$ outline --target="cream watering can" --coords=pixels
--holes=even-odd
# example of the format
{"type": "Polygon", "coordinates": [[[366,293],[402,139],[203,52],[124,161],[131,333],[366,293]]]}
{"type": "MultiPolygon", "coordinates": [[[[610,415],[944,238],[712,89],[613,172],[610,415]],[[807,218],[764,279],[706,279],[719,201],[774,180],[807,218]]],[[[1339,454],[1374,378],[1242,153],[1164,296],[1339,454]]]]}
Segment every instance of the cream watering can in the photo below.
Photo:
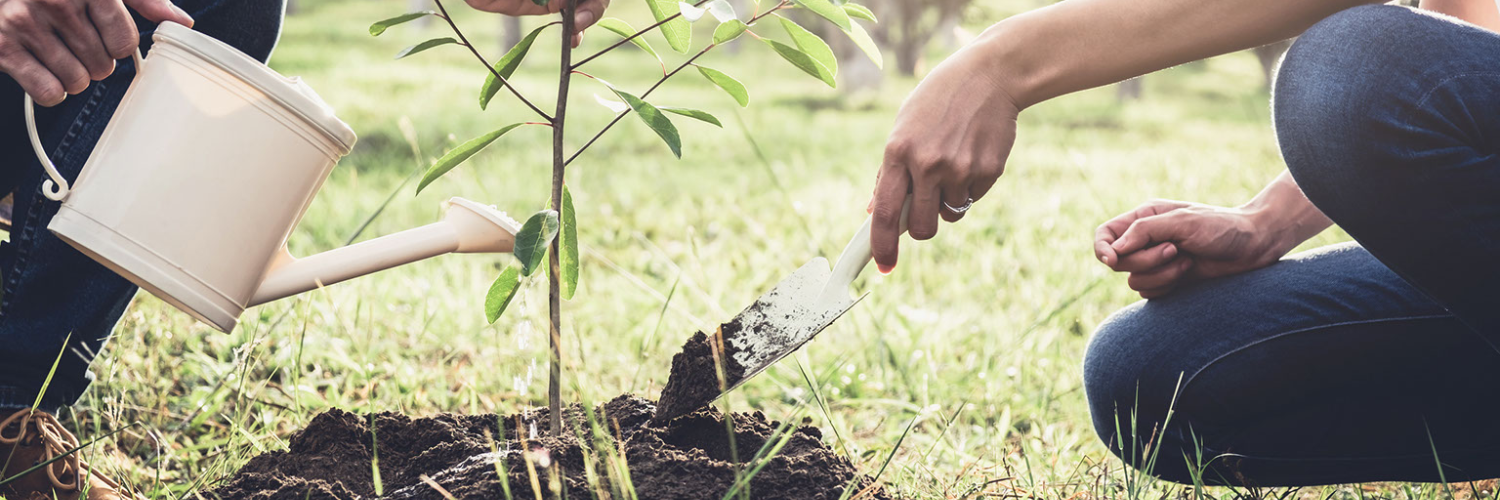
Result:
{"type": "Polygon", "coordinates": [[[73,186],[60,175],[43,150],[36,131],[32,101],[26,97],[26,116],[33,147],[51,180],[44,182],[42,194],[63,204],[47,228],[74,247],[163,300],[222,331],[231,332],[243,310],[250,307],[381,270],[448,253],[510,253],[520,224],[492,207],[453,197],[443,221],[301,259],[289,255],[285,242],[337,161],[351,151],[356,136],[309,87],[296,79],[288,79],[224,43],[177,24],[164,23],[157,29],[149,61],[136,54],[137,75],[73,186]]]}

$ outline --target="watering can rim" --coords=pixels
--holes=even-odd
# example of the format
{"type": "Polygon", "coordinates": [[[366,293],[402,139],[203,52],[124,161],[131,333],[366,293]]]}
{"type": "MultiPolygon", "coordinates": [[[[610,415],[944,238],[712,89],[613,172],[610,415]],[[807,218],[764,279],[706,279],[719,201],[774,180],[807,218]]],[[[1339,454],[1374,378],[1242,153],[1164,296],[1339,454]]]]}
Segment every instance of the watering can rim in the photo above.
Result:
{"type": "Polygon", "coordinates": [[[356,141],[356,135],[350,126],[338,118],[331,107],[308,86],[302,83],[300,78],[284,76],[262,63],[223,42],[179,24],[168,21],[159,25],[153,38],[158,43],[167,43],[198,55],[205,61],[239,78],[262,92],[321,131],[341,149],[343,155],[348,155],[356,141]]]}

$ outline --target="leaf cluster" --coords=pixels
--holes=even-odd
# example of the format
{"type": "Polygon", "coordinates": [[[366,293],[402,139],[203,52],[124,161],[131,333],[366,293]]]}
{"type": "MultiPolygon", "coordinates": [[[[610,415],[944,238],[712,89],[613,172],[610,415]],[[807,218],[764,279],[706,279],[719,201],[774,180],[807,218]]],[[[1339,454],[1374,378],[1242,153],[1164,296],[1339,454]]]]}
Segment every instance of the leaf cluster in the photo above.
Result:
{"type": "MultiPolygon", "coordinates": [[[[596,25],[620,37],[620,41],[566,69],[602,84],[618,101],[594,95],[601,105],[617,114],[614,120],[567,160],[569,164],[626,115],[633,115],[659,137],[676,158],[682,156],[682,134],[669,115],[691,118],[723,128],[722,121],[707,111],[676,106],[660,106],[647,100],[652,92],[688,66],[743,107],[750,105],[750,93],[743,83],[721,70],[698,64],[696,60],[713,49],[748,35],[760,41],[793,66],[832,87],[837,87],[838,60],[828,43],[816,33],[781,15],[781,10],[804,8],[838,27],[879,66],[883,57],[867,31],[855,19],[876,22],[875,14],[862,5],[821,0],[765,0],[769,7],[757,13],[742,17],[727,0],[702,0],[692,3],[669,0],[644,0],[656,23],[639,30],[621,18],[603,18],[596,25]],[[578,71],[579,67],[627,43],[631,43],[660,64],[663,76],[650,89],[638,94],[618,87],[600,78],[578,71]],[[644,36],[654,32],[676,53],[693,54],[693,25],[707,18],[717,22],[710,42],[670,72],[663,57],[644,36]],[[785,35],[784,41],[768,38],[768,29],[785,35]]],[[[447,45],[466,46],[485,67],[488,75],[479,89],[479,107],[486,110],[502,89],[508,89],[540,115],[544,122],[512,123],[464,142],[437,159],[424,174],[417,188],[418,193],[510,132],[525,125],[557,126],[555,120],[525,99],[509,82],[531,51],[539,35],[560,22],[549,23],[532,30],[492,66],[469,42],[441,5],[441,0],[434,0],[440,11],[413,12],[372,23],[369,33],[379,37],[391,27],[433,15],[446,20],[456,36],[433,38],[405,48],[396,55],[397,60],[447,45]]],[[[559,275],[562,299],[571,300],[578,290],[579,254],[576,219],[572,195],[563,185],[561,211],[545,210],[531,216],[516,235],[515,264],[505,267],[488,292],[485,305],[487,319],[492,323],[503,314],[526,278],[536,275],[550,246],[559,242],[559,275]]],[[[544,5],[548,0],[532,0],[544,5]]]]}

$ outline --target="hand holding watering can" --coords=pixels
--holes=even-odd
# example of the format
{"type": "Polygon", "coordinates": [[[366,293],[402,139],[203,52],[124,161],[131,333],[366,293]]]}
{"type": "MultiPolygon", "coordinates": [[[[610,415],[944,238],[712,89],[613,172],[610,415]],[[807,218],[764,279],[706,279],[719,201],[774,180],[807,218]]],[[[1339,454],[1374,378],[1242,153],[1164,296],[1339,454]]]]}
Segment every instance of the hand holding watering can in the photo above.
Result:
{"type": "MultiPolygon", "coordinates": [[[[62,102],[66,96],[79,94],[89,87],[90,81],[101,81],[113,72],[115,60],[128,58],[139,44],[137,28],[127,7],[153,23],[171,22],[193,27],[193,18],[169,0],[0,0],[0,72],[12,77],[41,105],[52,106],[62,102]]],[[[545,5],[537,5],[533,0],[466,0],[475,9],[514,16],[552,14],[560,11],[564,0],[553,0],[545,5]]],[[[600,20],[610,0],[583,0],[576,6],[574,46],[578,45],[582,32],[600,20]]]]}
{"type": "Polygon", "coordinates": [[[223,331],[231,331],[245,308],[380,270],[447,253],[511,252],[519,223],[483,204],[453,198],[444,221],[297,260],[286,251],[286,240],[338,159],[350,152],[356,136],[311,89],[297,79],[282,76],[224,43],[169,21],[158,27],[149,59],[136,54],[137,75],[74,184],[70,185],[47,157],[37,135],[30,95],[26,99],[26,117],[35,153],[51,179],[43,185],[43,195],[64,203],[47,228],[77,249],[165,301],[223,331]]]}

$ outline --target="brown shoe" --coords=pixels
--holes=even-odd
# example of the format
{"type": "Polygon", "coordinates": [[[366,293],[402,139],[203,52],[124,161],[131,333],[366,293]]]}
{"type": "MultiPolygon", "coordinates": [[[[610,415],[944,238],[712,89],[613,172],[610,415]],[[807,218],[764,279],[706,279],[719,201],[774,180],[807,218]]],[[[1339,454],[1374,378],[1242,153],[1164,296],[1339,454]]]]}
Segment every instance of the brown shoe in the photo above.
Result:
{"type": "Polygon", "coordinates": [[[0,488],[0,497],[12,500],[144,500],[140,496],[127,492],[117,483],[91,471],[90,466],[79,457],[80,451],[68,452],[79,448],[79,441],[49,413],[27,409],[16,411],[0,421],[0,464],[4,465],[0,480],[17,478],[0,488]],[[59,456],[42,468],[22,475],[25,471],[59,456]]]}

